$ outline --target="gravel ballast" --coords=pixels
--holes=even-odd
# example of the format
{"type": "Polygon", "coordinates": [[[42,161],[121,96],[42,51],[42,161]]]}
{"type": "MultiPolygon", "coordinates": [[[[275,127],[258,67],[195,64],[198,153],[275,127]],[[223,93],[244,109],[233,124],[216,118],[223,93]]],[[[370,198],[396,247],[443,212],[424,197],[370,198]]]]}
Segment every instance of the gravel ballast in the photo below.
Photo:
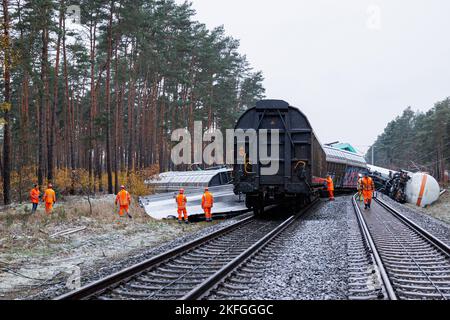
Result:
{"type": "Polygon", "coordinates": [[[342,197],[333,202],[320,203],[312,212],[303,217],[294,225],[286,230],[277,252],[264,268],[262,274],[252,280],[253,284],[247,291],[241,293],[248,300],[269,300],[273,299],[290,300],[337,300],[347,299],[348,293],[347,283],[348,279],[347,262],[348,214],[352,208],[350,197],[342,197]]]}
{"type": "Polygon", "coordinates": [[[401,204],[395,201],[384,195],[379,198],[387,203],[411,220],[429,232],[448,245],[450,245],[450,225],[427,214],[420,211],[401,204]]]}

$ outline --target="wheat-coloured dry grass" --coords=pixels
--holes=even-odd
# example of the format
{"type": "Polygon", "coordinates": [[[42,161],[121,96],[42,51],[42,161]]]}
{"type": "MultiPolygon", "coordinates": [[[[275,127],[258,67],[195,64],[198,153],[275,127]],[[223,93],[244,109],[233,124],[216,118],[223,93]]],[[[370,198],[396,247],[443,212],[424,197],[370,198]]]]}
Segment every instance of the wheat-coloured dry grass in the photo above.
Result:
{"type": "Polygon", "coordinates": [[[13,205],[0,211],[0,298],[26,298],[44,288],[41,284],[43,278],[52,281],[64,281],[64,271],[73,266],[79,266],[84,274],[93,272],[102,266],[109,265],[139,252],[145,251],[190,232],[195,232],[207,224],[194,224],[180,227],[175,221],[157,221],[146,215],[143,208],[139,207],[137,201],[133,200],[130,210],[133,220],[119,217],[118,209],[114,204],[114,196],[101,196],[91,199],[92,213],[87,197],[73,196],[57,203],[52,214],[47,216],[41,204],[37,213],[31,216],[31,204],[13,205]],[[87,227],[82,231],[66,236],[50,237],[55,233],[79,227],[87,227]]]}

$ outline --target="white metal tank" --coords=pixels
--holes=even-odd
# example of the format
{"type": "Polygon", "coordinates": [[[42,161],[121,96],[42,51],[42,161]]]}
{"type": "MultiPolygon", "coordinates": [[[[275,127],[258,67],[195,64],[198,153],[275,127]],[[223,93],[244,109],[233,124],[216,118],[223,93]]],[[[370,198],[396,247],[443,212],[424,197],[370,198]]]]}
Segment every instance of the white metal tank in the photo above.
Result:
{"type": "Polygon", "coordinates": [[[410,174],[411,179],[408,182],[406,188],[406,193],[407,201],[418,206],[424,207],[433,203],[439,199],[440,192],[440,188],[438,182],[431,176],[425,173],[416,173],[414,174],[410,174]]]}

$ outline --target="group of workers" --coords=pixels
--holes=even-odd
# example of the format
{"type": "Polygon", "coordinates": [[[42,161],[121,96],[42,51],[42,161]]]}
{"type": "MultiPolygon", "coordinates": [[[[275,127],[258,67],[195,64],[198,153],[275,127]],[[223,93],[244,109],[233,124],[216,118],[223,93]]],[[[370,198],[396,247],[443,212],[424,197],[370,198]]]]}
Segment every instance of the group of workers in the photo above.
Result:
{"type": "MultiPolygon", "coordinates": [[[[187,210],[187,198],[185,194],[185,189],[180,189],[178,194],[175,199],[178,207],[178,223],[182,223],[184,218],[184,221],[187,225],[189,222],[187,210]]],[[[206,187],[203,194],[201,202],[201,206],[205,214],[206,222],[212,222],[212,210],[214,203],[214,198],[208,187],[206,187]]]]}
{"type": "MultiPolygon", "coordinates": [[[[365,210],[370,209],[375,187],[373,179],[365,171],[364,175],[360,175],[358,182],[358,194],[363,196],[364,200],[365,210]]],[[[116,207],[118,204],[120,208],[119,213],[120,217],[127,215],[131,220],[132,218],[129,212],[129,207],[131,203],[131,195],[126,189],[124,185],[121,185],[121,190],[117,195],[115,201],[116,207]]],[[[184,189],[180,189],[178,194],[175,198],[178,208],[178,219],[179,223],[186,222],[184,223],[189,223],[188,213],[187,212],[187,199],[184,189]]],[[[207,222],[212,222],[212,210],[214,203],[214,198],[208,187],[206,187],[201,202],[201,206],[205,214],[205,218],[207,222]]],[[[53,211],[53,206],[56,202],[56,194],[51,183],[49,184],[47,189],[45,190],[43,198],[46,213],[49,214],[53,211]]],[[[38,185],[34,185],[34,187],[30,192],[30,197],[32,204],[32,213],[36,213],[40,199],[40,191],[38,185]]],[[[330,201],[334,201],[334,184],[332,176],[328,175],[326,179],[320,179],[321,181],[326,182],[330,201]]]]}
{"type": "MultiPolygon", "coordinates": [[[[129,207],[131,203],[131,195],[126,189],[124,185],[121,185],[121,191],[116,195],[115,206],[119,205],[119,216],[121,217],[128,216],[131,220],[132,218],[129,212],[129,207]]],[[[189,223],[187,208],[187,198],[185,194],[185,190],[181,189],[176,197],[176,202],[178,206],[178,219],[179,223],[183,223],[183,217],[185,223],[189,223]]],[[[208,222],[212,222],[212,210],[214,203],[214,197],[207,186],[202,197],[201,206],[204,211],[206,220],[208,222]]],[[[53,206],[56,202],[56,194],[51,183],[48,186],[44,193],[43,200],[45,207],[46,214],[51,214],[53,210],[53,206]]],[[[30,198],[32,205],[32,213],[36,213],[40,200],[41,193],[37,184],[35,184],[33,189],[30,192],[30,198]]]]}
{"type": "MultiPolygon", "coordinates": [[[[45,210],[47,214],[51,213],[53,209],[53,205],[56,203],[56,194],[53,188],[52,184],[48,184],[48,186],[44,193],[43,197],[43,201],[45,205],[45,210]]],[[[33,189],[30,192],[30,197],[32,205],[32,213],[36,212],[39,204],[40,198],[41,193],[39,189],[39,186],[35,184],[33,189]]]]}
{"type": "MultiPolygon", "coordinates": [[[[120,208],[119,214],[122,218],[125,214],[131,219],[132,217],[129,213],[129,206],[131,203],[131,197],[129,193],[123,185],[121,187],[121,191],[117,194],[115,202],[116,206],[119,204],[120,208]]],[[[51,214],[53,210],[53,207],[56,202],[56,194],[53,189],[53,184],[49,184],[45,191],[42,199],[45,205],[45,210],[47,214],[51,214]]],[[[33,188],[30,192],[30,200],[32,204],[32,213],[35,213],[37,211],[40,200],[41,193],[38,185],[36,183],[33,188]]]]}
{"type": "MultiPolygon", "coordinates": [[[[359,197],[363,196],[365,208],[365,210],[370,209],[373,197],[375,190],[374,180],[370,177],[367,171],[363,174],[359,174],[358,185],[358,193],[359,197]]],[[[327,190],[329,194],[329,201],[335,201],[334,194],[334,183],[331,175],[328,175],[326,179],[318,179],[323,182],[326,182],[327,186],[327,190]]]]}

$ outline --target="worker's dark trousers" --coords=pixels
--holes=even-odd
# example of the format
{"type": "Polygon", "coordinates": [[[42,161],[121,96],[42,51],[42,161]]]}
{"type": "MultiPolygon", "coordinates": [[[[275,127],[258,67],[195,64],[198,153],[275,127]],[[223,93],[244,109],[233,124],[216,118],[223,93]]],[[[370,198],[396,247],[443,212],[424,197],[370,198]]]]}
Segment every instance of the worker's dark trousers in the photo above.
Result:
{"type": "Polygon", "coordinates": [[[32,206],[32,213],[35,213],[37,211],[38,205],[37,203],[33,203],[32,206]]]}

